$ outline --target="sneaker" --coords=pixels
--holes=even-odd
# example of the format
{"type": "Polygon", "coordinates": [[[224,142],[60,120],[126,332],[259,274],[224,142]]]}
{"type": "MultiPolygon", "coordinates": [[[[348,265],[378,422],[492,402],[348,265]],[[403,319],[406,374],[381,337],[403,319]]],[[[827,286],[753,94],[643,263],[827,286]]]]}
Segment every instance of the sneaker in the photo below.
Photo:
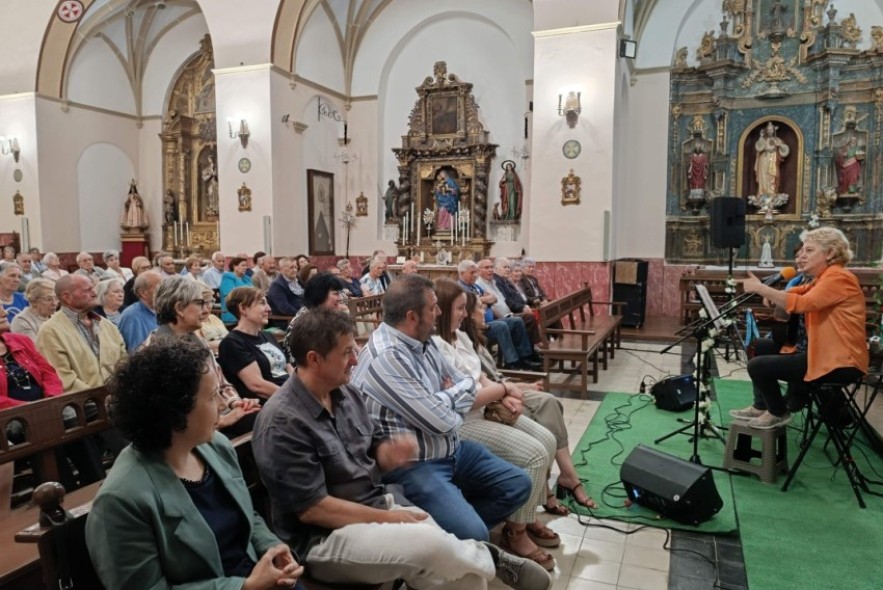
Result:
{"type": "Polygon", "coordinates": [[[495,545],[485,542],[484,545],[488,548],[496,568],[496,577],[506,585],[517,590],[548,590],[552,584],[552,578],[546,570],[534,561],[508,553],[495,545]]]}
{"type": "Polygon", "coordinates": [[[786,412],[783,416],[776,416],[766,412],[763,416],[750,420],[747,424],[748,427],[756,429],[769,430],[785,426],[791,422],[791,414],[786,412]]]}
{"type": "Polygon", "coordinates": [[[765,410],[763,410],[756,408],[752,405],[742,409],[734,409],[729,411],[729,414],[732,418],[740,420],[749,420],[760,417],[764,414],[765,410]]]}

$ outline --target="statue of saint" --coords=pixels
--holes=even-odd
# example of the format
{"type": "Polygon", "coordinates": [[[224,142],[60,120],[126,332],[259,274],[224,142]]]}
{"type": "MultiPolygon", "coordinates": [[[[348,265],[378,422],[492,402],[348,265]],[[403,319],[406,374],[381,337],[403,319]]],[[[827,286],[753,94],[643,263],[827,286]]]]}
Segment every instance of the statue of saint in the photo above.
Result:
{"type": "Polygon", "coordinates": [[[134,179],[131,179],[128,195],[125,203],[123,220],[121,224],[122,229],[127,230],[139,230],[148,229],[149,223],[144,208],[143,198],[138,193],[136,183],[134,179]]]}
{"type": "Polygon", "coordinates": [[[437,221],[437,228],[440,230],[452,230],[453,226],[453,217],[459,210],[460,188],[456,181],[452,178],[448,176],[445,170],[439,170],[434,189],[434,194],[438,210],[437,221]]]}
{"type": "Polygon", "coordinates": [[[841,195],[856,194],[861,192],[862,186],[862,163],[865,156],[865,152],[859,144],[856,136],[851,135],[844,145],[836,152],[834,161],[837,168],[838,178],[838,184],[837,193],[841,195]]]}
{"type": "Polygon", "coordinates": [[[691,156],[687,172],[689,186],[690,190],[703,190],[707,181],[708,165],[708,159],[706,155],[702,150],[700,145],[697,143],[691,156]]]}
{"type": "Polygon", "coordinates": [[[759,263],[759,267],[764,268],[772,268],[774,264],[769,236],[764,236],[763,241],[761,256],[759,263]]]}
{"type": "Polygon", "coordinates": [[[174,192],[170,189],[167,189],[163,198],[163,215],[164,225],[171,226],[178,218],[176,208],[174,192]]]}
{"type": "Polygon", "coordinates": [[[776,134],[777,127],[770,121],[762,132],[755,145],[756,155],[754,170],[758,187],[757,195],[759,198],[776,196],[780,194],[781,166],[784,160],[790,154],[790,149],[776,134]]]}
{"type": "Polygon", "coordinates": [[[385,220],[388,222],[394,222],[397,218],[395,209],[397,197],[399,193],[399,191],[395,184],[394,180],[390,180],[388,183],[388,188],[384,194],[385,214],[385,220]]]}
{"type": "Polygon", "coordinates": [[[204,184],[204,193],[206,197],[206,211],[207,215],[217,216],[218,212],[218,178],[213,156],[209,155],[207,159],[209,163],[202,169],[201,177],[204,184]]]}
{"type": "Polygon", "coordinates": [[[501,214],[501,218],[505,220],[519,220],[522,212],[523,196],[523,189],[518,175],[515,170],[515,161],[505,160],[502,165],[504,172],[499,184],[500,192],[501,214]]]}

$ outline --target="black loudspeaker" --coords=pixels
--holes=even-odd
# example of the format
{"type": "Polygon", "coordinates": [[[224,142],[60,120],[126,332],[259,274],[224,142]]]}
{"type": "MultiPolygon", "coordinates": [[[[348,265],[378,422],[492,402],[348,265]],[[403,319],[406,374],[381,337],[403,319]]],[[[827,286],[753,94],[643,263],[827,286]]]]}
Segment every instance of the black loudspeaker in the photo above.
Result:
{"type": "Polygon", "coordinates": [[[711,246],[718,248],[740,248],[745,242],[746,227],[745,222],[746,209],[744,200],[736,197],[718,197],[711,200],[710,215],[711,246]]]}
{"type": "Polygon", "coordinates": [[[656,405],[659,409],[678,412],[686,410],[692,407],[697,398],[697,390],[694,377],[691,375],[682,375],[667,378],[659,381],[651,387],[651,394],[654,398],[656,405]]]}
{"type": "Polygon", "coordinates": [[[696,525],[709,519],[722,508],[723,502],[718,492],[710,469],[655,450],[639,444],[631,452],[621,467],[620,476],[630,500],[684,524],[696,525]]]}
{"type": "Polygon", "coordinates": [[[614,262],[613,301],[626,303],[623,313],[621,325],[628,327],[639,327],[643,325],[645,317],[648,270],[648,261],[625,257],[614,262]]]}

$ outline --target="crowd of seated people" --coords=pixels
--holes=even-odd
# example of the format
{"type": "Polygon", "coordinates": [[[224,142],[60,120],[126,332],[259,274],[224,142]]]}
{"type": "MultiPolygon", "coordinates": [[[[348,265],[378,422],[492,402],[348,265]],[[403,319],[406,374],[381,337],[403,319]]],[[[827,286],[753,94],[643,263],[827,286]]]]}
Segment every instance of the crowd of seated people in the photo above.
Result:
{"type": "MultiPolygon", "coordinates": [[[[352,263],[345,259],[323,273],[305,256],[278,259],[263,254],[252,270],[243,256],[233,256],[214,290],[209,281],[228,258],[216,252],[204,271],[200,260],[189,260],[183,277],[175,270],[173,257],[161,252],[152,264],[144,257],[133,258],[130,275],[120,265],[119,254],[108,250],[109,270],[96,267],[91,253],[79,253],[76,273],[49,278],[29,277],[22,296],[20,332],[46,358],[60,386],[46,396],[106,385],[118,393],[126,370],[127,387],[184,399],[163,418],[157,405],[115,423],[123,443],[132,443],[117,459],[87,524],[93,561],[107,587],[117,587],[138,576],[177,583],[227,577],[250,579],[257,571],[268,587],[300,570],[288,552],[249,542],[247,534],[232,543],[227,521],[240,498],[218,483],[237,476],[229,465],[221,466],[217,458],[229,458],[229,445],[211,431],[217,429],[229,437],[261,427],[262,404],[276,398],[294,378],[308,376],[306,391],[322,400],[348,382],[354,351],[332,361],[339,367],[336,377],[331,370],[331,349],[346,347],[354,334],[346,320],[320,314],[346,314],[345,297],[357,297],[352,263]],[[121,538],[139,531],[108,532],[106,523],[126,521],[139,499],[126,492],[140,469],[143,477],[159,472],[171,473],[168,483],[207,529],[225,540],[214,545],[220,556],[210,572],[177,565],[146,565],[130,557],[114,561],[121,538]],[[299,308],[278,314],[298,317],[290,322],[286,345],[299,337],[298,322],[310,313],[325,319],[309,324],[325,336],[300,342],[291,357],[305,366],[297,374],[277,340],[265,331],[274,298],[252,284],[265,277],[281,301],[299,300],[299,308]],[[170,349],[175,357],[204,354],[208,368],[189,375],[166,354],[170,349]],[[139,420],[166,431],[158,442],[141,440],[132,428],[139,420]],[[149,365],[157,375],[146,383],[131,381],[149,365]],[[212,386],[212,403],[202,403],[200,396],[208,379],[212,386]],[[220,296],[223,320],[211,313],[216,293],[220,296]],[[124,278],[137,299],[126,306],[124,278]],[[195,421],[209,436],[179,426],[195,421]],[[155,370],[160,358],[167,359],[163,370],[155,370]],[[167,426],[172,413],[177,426],[167,426]]],[[[406,401],[388,388],[402,388],[410,372],[364,353],[353,383],[367,405],[357,415],[367,425],[378,424],[375,443],[362,447],[361,465],[376,460],[377,481],[401,484],[406,494],[379,505],[353,488],[327,487],[329,504],[292,504],[286,508],[300,526],[327,528],[324,537],[294,538],[281,510],[277,522],[275,509],[290,490],[269,490],[274,501],[274,530],[290,546],[305,540],[306,553],[298,555],[315,577],[332,582],[376,582],[397,578],[418,580],[457,575],[448,582],[452,588],[484,588],[495,575],[516,588],[549,588],[550,580],[542,569],[552,569],[556,561],[544,548],[558,546],[560,538],[535,518],[538,505],[555,514],[567,514],[547,490],[549,466],[566,447],[566,434],[553,417],[557,403],[538,403],[533,418],[551,423],[548,428],[530,419],[524,388],[453,369],[458,364],[437,351],[457,344],[450,339],[467,314],[465,290],[451,281],[453,300],[444,299],[444,317],[437,321],[436,288],[419,274],[417,262],[403,266],[400,279],[393,280],[386,271],[386,256],[381,252],[369,261],[364,295],[383,293],[383,322],[371,338],[396,353],[408,341],[427,343],[435,330],[441,337],[432,348],[458,378],[449,387],[439,373],[438,390],[452,389],[452,406],[436,420],[465,421],[451,438],[432,432],[421,432],[404,403],[420,403],[410,385],[406,401]],[[408,533],[437,541],[437,560],[394,567],[343,568],[334,543],[338,530],[392,521],[415,528],[408,533]],[[419,478],[440,476],[438,461],[463,454],[478,462],[478,472],[453,473],[437,498],[422,495],[419,478]],[[480,419],[485,404],[500,399],[523,415],[514,427],[480,419]],[[370,510],[349,523],[332,518],[338,502],[350,502],[370,510]],[[489,527],[505,523],[501,548],[487,544],[489,527]],[[470,562],[470,568],[445,571],[451,555],[470,562]],[[378,444],[401,439],[406,432],[413,438],[407,445],[378,444]],[[468,491],[451,505],[461,484],[468,491]],[[492,506],[478,500],[493,497],[492,506]]],[[[7,284],[15,294],[23,274],[20,264],[0,265],[0,300],[7,284]]],[[[177,546],[161,539],[153,553],[174,555],[177,546]]],[[[569,489],[579,487],[579,479],[559,482],[569,489]]],[[[360,537],[357,527],[340,538],[360,537]]],[[[0,469],[0,491],[7,471],[0,469]]],[[[259,525],[253,520],[239,532],[259,525]]],[[[352,550],[369,550],[355,543],[352,550]]],[[[280,461],[275,470],[291,464],[280,461]]]]}

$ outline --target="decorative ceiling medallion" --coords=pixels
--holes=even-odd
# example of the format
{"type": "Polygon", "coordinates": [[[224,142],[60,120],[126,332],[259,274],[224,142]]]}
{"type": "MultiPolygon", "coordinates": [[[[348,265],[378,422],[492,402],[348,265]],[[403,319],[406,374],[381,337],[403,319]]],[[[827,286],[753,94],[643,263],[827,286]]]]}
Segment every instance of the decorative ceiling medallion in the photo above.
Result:
{"type": "Polygon", "coordinates": [[[60,20],[66,23],[70,23],[79,22],[85,11],[83,4],[78,0],[66,0],[60,4],[57,10],[57,15],[60,20]]]}

